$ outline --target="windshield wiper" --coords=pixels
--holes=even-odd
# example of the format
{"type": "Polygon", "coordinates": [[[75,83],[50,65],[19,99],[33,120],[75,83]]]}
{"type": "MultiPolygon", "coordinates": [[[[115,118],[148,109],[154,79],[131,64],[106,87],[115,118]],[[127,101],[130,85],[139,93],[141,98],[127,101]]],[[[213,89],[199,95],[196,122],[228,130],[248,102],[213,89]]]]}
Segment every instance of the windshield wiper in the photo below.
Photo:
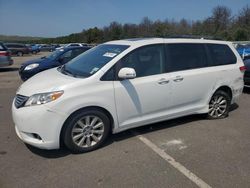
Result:
{"type": "Polygon", "coordinates": [[[87,76],[87,73],[86,76],[81,75],[73,73],[73,72],[67,69],[65,69],[65,65],[63,65],[58,67],[58,71],[59,71],[64,74],[67,75],[69,75],[76,78],[86,78],[87,77],[91,75],[90,74],[87,76]]]}
{"type": "Polygon", "coordinates": [[[66,69],[65,70],[65,65],[62,65],[60,70],[63,74],[72,76],[73,77],[77,77],[77,75],[76,75],[70,71],[66,69]]]}

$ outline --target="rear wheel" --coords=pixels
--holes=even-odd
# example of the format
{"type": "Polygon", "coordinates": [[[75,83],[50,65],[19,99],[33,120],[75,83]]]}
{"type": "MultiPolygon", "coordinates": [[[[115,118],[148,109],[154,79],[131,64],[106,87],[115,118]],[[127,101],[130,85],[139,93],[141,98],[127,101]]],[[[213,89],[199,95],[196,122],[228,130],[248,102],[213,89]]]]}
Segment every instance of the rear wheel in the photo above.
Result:
{"type": "Polygon", "coordinates": [[[230,102],[231,104],[231,99],[228,93],[225,92],[221,90],[217,91],[216,91],[214,95],[212,97],[209,103],[209,104],[208,119],[219,119],[227,117],[229,112],[230,102]]]}
{"type": "Polygon", "coordinates": [[[69,118],[64,126],[63,135],[63,141],[67,148],[74,152],[78,153],[91,151],[96,149],[100,147],[105,141],[110,131],[110,121],[107,115],[101,111],[97,110],[84,110],[75,114],[69,118]]]}

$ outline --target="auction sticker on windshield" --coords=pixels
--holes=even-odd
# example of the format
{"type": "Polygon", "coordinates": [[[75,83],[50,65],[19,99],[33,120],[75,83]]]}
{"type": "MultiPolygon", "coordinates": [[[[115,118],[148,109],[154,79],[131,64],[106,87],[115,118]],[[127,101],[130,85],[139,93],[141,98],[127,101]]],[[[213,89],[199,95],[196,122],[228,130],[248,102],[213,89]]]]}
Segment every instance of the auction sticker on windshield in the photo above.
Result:
{"type": "Polygon", "coordinates": [[[117,54],[116,53],[106,52],[103,56],[112,58],[116,56],[117,54]]]}

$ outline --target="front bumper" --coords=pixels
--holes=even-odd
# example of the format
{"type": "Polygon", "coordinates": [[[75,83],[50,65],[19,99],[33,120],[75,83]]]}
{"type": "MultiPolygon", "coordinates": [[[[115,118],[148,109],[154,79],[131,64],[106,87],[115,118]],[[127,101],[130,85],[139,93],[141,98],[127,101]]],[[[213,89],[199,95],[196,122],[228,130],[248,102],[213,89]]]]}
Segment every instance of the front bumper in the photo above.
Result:
{"type": "Polygon", "coordinates": [[[36,74],[39,73],[39,70],[35,70],[27,71],[24,70],[25,67],[21,66],[19,70],[19,75],[22,80],[25,81],[27,80],[36,74]]]}
{"type": "Polygon", "coordinates": [[[44,105],[40,105],[28,107],[16,108],[13,101],[12,108],[12,115],[15,126],[15,129],[18,136],[22,141],[33,146],[43,149],[56,149],[60,148],[60,135],[61,129],[66,118],[66,114],[61,114],[50,109],[44,105]]]}

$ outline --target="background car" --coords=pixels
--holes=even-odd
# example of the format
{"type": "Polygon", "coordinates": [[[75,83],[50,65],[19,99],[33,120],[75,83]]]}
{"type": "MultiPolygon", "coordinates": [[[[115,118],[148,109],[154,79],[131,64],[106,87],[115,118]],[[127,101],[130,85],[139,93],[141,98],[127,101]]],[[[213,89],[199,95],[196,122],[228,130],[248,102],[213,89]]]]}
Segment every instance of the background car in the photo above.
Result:
{"type": "Polygon", "coordinates": [[[0,67],[9,66],[13,64],[13,60],[12,60],[10,51],[9,51],[5,45],[1,42],[0,43],[0,67]]]}
{"type": "Polygon", "coordinates": [[[244,45],[240,44],[238,45],[237,45],[236,49],[240,55],[243,59],[250,59],[250,44],[246,44],[244,45]]]}
{"type": "Polygon", "coordinates": [[[66,44],[60,47],[57,47],[56,50],[57,50],[69,47],[80,47],[87,46],[87,45],[80,43],[68,43],[70,44],[66,44]]]}
{"type": "Polygon", "coordinates": [[[52,45],[55,49],[61,47],[59,44],[52,44],[52,45]]]}
{"type": "Polygon", "coordinates": [[[75,57],[91,48],[87,47],[69,47],[59,50],[57,50],[50,54],[49,56],[40,58],[41,59],[36,59],[29,61],[28,61],[21,65],[20,69],[19,70],[19,74],[22,80],[24,81],[28,79],[34,75],[42,71],[52,68],[57,67],[66,63],[75,57]]]}
{"type": "Polygon", "coordinates": [[[244,76],[244,81],[245,87],[250,87],[250,59],[246,59],[245,61],[244,59],[244,62],[246,69],[244,76]]]}
{"type": "Polygon", "coordinates": [[[27,46],[32,54],[35,54],[40,52],[40,46],[36,44],[28,44],[25,46],[27,46]]]}
{"type": "Polygon", "coordinates": [[[43,44],[45,45],[41,45],[39,49],[41,50],[39,51],[50,51],[51,52],[55,50],[55,46],[48,44],[43,44]]]}
{"type": "Polygon", "coordinates": [[[15,43],[5,43],[5,46],[10,50],[11,54],[12,55],[23,56],[25,54],[29,54],[30,50],[29,49],[25,44],[15,43]]]}

